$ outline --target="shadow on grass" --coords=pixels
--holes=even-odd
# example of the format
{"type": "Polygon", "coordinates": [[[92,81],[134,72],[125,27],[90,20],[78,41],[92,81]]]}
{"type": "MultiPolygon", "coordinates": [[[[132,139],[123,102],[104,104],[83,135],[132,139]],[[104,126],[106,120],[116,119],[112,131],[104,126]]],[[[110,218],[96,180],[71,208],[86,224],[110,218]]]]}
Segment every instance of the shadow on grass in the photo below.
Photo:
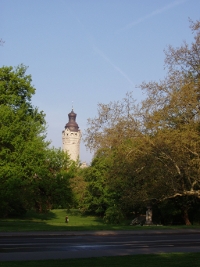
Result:
{"type": "Polygon", "coordinates": [[[82,214],[81,211],[73,209],[74,210],[58,209],[57,210],[53,210],[43,214],[39,214],[33,211],[29,211],[25,216],[17,218],[12,218],[4,219],[0,220],[0,232],[7,232],[40,231],[95,231],[108,230],[112,231],[117,230],[138,230],[136,231],[145,230],[160,230],[171,229],[169,230],[178,229],[199,229],[199,226],[193,226],[189,227],[185,226],[176,226],[172,227],[166,226],[130,226],[128,222],[122,222],[120,225],[106,224],[101,217],[94,216],[86,214],[82,214]],[[69,223],[65,223],[65,219],[66,215],[69,216],[69,223]]]}
{"type": "Polygon", "coordinates": [[[50,211],[49,211],[45,213],[37,213],[34,211],[28,211],[23,217],[23,219],[34,220],[34,219],[43,220],[41,221],[45,220],[49,220],[56,219],[57,217],[57,216],[54,212],[50,211]]]}
{"type": "MultiPolygon", "coordinates": [[[[150,227],[146,228],[139,226],[131,227],[127,226],[115,225],[102,224],[94,225],[70,225],[70,223],[54,224],[48,224],[47,222],[25,221],[21,221],[23,220],[19,221],[0,221],[0,232],[31,232],[38,231],[36,232],[43,231],[55,232],[58,231],[97,231],[117,231],[115,230],[124,231],[128,231],[132,230],[139,231],[145,230],[149,231],[154,230],[166,230],[172,229],[176,230],[171,228],[166,227],[156,228],[150,227]]],[[[181,228],[184,229],[192,229],[190,228],[181,228]]],[[[177,227],[176,229],[182,229],[177,227]]]]}
{"type": "MultiPolygon", "coordinates": [[[[73,210],[59,209],[57,210],[50,211],[46,213],[40,214],[33,211],[29,211],[26,215],[19,217],[14,217],[0,220],[0,232],[7,232],[16,231],[20,232],[25,231],[66,231],[73,230],[71,231],[82,230],[80,231],[89,230],[105,230],[109,227],[103,222],[102,218],[97,217],[93,216],[82,215],[79,210],[73,210]],[[66,215],[70,217],[70,222],[66,224],[65,219],[66,215]]],[[[109,226],[110,230],[113,228],[109,226]]]]}
{"type": "Polygon", "coordinates": [[[55,227],[52,227],[47,224],[48,223],[43,222],[25,221],[19,220],[21,221],[0,221],[0,232],[15,232],[32,231],[51,231],[56,230],[55,227]]]}
{"type": "Polygon", "coordinates": [[[82,218],[87,218],[92,217],[95,222],[102,224],[102,223],[105,224],[107,224],[103,221],[103,217],[99,216],[95,216],[94,214],[87,213],[83,213],[79,210],[73,209],[71,210],[67,210],[67,215],[72,216],[76,216],[82,218]]]}
{"type": "Polygon", "coordinates": [[[120,226],[116,225],[87,225],[83,226],[79,225],[75,226],[72,226],[68,224],[62,225],[48,225],[50,224],[44,222],[24,221],[0,221],[0,232],[23,232],[44,231],[91,231],[112,230],[127,230],[129,229],[125,229],[120,226]]]}

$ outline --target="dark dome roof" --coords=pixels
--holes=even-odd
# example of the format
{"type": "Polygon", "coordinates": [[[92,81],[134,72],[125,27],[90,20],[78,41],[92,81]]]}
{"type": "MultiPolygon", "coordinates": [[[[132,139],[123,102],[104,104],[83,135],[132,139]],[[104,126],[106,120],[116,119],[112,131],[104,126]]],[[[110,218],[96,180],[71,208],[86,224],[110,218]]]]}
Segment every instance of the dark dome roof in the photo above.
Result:
{"type": "Polygon", "coordinates": [[[65,129],[69,129],[71,131],[78,132],[79,127],[77,123],[76,122],[76,118],[77,114],[75,112],[74,114],[73,108],[71,112],[71,113],[68,114],[69,120],[69,122],[65,125],[65,129]]]}

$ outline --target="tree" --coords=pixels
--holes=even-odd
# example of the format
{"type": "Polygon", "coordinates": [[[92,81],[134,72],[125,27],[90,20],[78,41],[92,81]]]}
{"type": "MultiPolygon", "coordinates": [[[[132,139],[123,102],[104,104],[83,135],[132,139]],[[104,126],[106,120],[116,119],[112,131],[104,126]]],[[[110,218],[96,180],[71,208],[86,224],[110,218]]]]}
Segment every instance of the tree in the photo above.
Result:
{"type": "Polygon", "coordinates": [[[143,122],[147,133],[151,134],[150,143],[157,158],[162,164],[166,175],[173,177],[171,185],[171,189],[165,197],[188,196],[192,195],[200,198],[199,161],[200,146],[199,131],[200,106],[199,102],[200,84],[200,22],[198,21],[195,23],[191,22],[191,29],[196,32],[195,41],[190,47],[185,43],[179,48],[175,49],[170,46],[166,53],[166,65],[168,68],[168,77],[162,83],[143,83],[141,88],[147,91],[147,99],[143,103],[143,122]]]}
{"type": "Polygon", "coordinates": [[[99,151],[99,152],[93,160],[90,167],[85,168],[82,173],[83,176],[86,183],[84,197],[82,205],[82,210],[93,213],[103,216],[106,210],[109,205],[109,195],[108,188],[106,184],[106,177],[107,171],[109,167],[109,162],[105,155],[104,151],[99,151]]]}
{"type": "Polygon", "coordinates": [[[195,22],[191,22],[191,28],[196,34],[193,42],[190,47],[185,43],[179,48],[174,49],[170,46],[166,52],[166,58],[165,63],[168,70],[168,75],[165,80],[159,83],[154,82],[141,84],[141,88],[147,92],[147,98],[143,103],[142,110],[144,129],[144,133],[148,135],[149,143],[154,160],[153,167],[157,169],[153,178],[162,190],[156,190],[151,195],[160,200],[172,199],[179,198],[179,200],[186,203],[182,207],[183,216],[186,224],[190,224],[188,216],[188,212],[190,205],[187,206],[187,199],[191,197],[200,198],[199,161],[200,150],[199,127],[199,115],[200,69],[200,21],[195,22]]]}
{"type": "Polygon", "coordinates": [[[144,83],[139,87],[146,91],[146,99],[136,106],[130,92],[121,102],[110,103],[107,105],[99,104],[98,118],[88,120],[89,125],[85,139],[89,148],[98,151],[99,148],[109,148],[113,158],[113,165],[109,172],[108,180],[115,191],[119,187],[121,194],[120,199],[120,203],[128,209],[132,209],[140,203],[157,203],[171,199],[177,199],[184,204],[182,212],[186,224],[190,223],[188,213],[191,206],[191,197],[196,198],[200,198],[200,182],[199,178],[200,162],[199,114],[200,110],[199,102],[200,84],[200,22],[191,22],[191,29],[195,34],[194,41],[190,46],[185,43],[179,48],[174,49],[170,46],[165,52],[166,56],[165,65],[168,70],[168,74],[164,81],[144,83]]]}
{"type": "Polygon", "coordinates": [[[98,115],[94,118],[89,118],[88,121],[88,128],[87,128],[84,141],[85,141],[87,147],[91,150],[95,152],[102,148],[110,148],[119,144],[126,138],[128,138],[134,135],[133,130],[134,128],[137,132],[138,126],[138,122],[135,118],[135,113],[137,113],[137,105],[135,105],[135,100],[134,100],[131,92],[126,94],[126,97],[121,101],[111,102],[108,104],[98,104],[98,115]]]}
{"type": "Polygon", "coordinates": [[[6,216],[10,214],[19,214],[24,212],[28,209],[34,208],[39,211],[45,211],[52,207],[53,204],[58,205],[66,205],[72,201],[72,195],[69,186],[69,177],[73,176],[69,167],[71,163],[68,155],[61,151],[49,148],[49,142],[45,141],[46,135],[46,125],[44,113],[32,105],[31,98],[35,92],[35,88],[31,84],[32,80],[30,75],[26,75],[26,67],[22,65],[15,68],[11,67],[4,67],[0,68],[0,200],[1,204],[0,209],[0,216],[6,216]]]}
{"type": "Polygon", "coordinates": [[[45,212],[53,208],[69,208],[74,201],[74,197],[72,191],[70,179],[75,176],[75,167],[68,154],[59,149],[52,148],[48,148],[44,153],[44,157],[40,158],[41,162],[41,166],[39,167],[37,172],[34,174],[33,179],[29,179],[29,184],[31,192],[31,200],[30,198],[31,208],[33,208],[39,212],[45,212]]]}
{"type": "Polygon", "coordinates": [[[40,164],[40,158],[48,144],[44,141],[45,137],[45,121],[43,112],[39,112],[37,108],[34,108],[31,104],[31,96],[35,93],[35,89],[31,84],[31,76],[25,74],[27,68],[21,65],[16,68],[10,67],[2,67],[0,70],[0,161],[0,175],[1,181],[0,185],[1,207],[1,214],[6,215],[14,211],[25,210],[28,205],[27,198],[29,194],[26,188],[27,184],[40,164]]]}
{"type": "Polygon", "coordinates": [[[74,197],[74,208],[81,208],[83,207],[82,204],[84,200],[86,187],[87,183],[84,178],[86,170],[86,168],[78,168],[76,174],[75,172],[75,176],[71,179],[70,178],[70,183],[74,197]]]}

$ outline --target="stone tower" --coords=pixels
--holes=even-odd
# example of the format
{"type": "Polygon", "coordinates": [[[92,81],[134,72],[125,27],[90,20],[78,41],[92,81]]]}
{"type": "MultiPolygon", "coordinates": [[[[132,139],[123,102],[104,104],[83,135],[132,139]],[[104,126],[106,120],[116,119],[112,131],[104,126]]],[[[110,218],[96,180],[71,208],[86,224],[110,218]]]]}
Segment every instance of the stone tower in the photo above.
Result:
{"type": "Polygon", "coordinates": [[[80,148],[81,132],[77,123],[76,122],[76,112],[75,114],[72,107],[72,111],[68,114],[69,120],[67,124],[65,125],[65,129],[66,130],[62,131],[62,138],[63,150],[69,154],[71,159],[75,161],[77,161],[78,158],[79,160],[80,148]]]}

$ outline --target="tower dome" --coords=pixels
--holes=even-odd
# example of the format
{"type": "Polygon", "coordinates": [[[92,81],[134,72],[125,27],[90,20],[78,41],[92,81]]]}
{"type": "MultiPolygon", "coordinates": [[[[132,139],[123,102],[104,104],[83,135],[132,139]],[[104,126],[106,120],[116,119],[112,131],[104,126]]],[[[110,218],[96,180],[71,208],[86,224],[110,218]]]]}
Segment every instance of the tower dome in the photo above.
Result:
{"type": "Polygon", "coordinates": [[[65,125],[65,129],[69,129],[71,131],[78,132],[79,127],[77,123],[76,122],[76,118],[77,114],[75,113],[74,112],[72,108],[72,111],[68,114],[69,122],[65,125]]]}

